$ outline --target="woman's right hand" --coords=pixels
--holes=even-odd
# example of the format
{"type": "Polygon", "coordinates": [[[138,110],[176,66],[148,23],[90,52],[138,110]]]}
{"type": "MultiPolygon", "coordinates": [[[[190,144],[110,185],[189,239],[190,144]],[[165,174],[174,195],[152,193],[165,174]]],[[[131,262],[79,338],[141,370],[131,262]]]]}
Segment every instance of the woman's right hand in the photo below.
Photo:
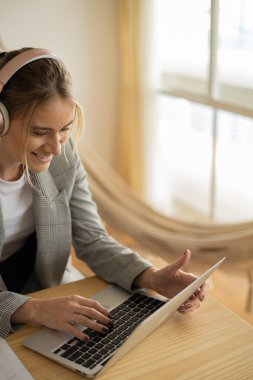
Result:
{"type": "Polygon", "coordinates": [[[30,299],[21,306],[12,314],[11,323],[37,323],[53,329],[62,330],[69,333],[82,340],[89,340],[89,336],[78,329],[76,324],[84,326],[103,333],[107,332],[109,327],[112,325],[112,320],[109,313],[99,302],[76,295],[72,296],[68,296],[39,300],[41,299],[30,299]]]}

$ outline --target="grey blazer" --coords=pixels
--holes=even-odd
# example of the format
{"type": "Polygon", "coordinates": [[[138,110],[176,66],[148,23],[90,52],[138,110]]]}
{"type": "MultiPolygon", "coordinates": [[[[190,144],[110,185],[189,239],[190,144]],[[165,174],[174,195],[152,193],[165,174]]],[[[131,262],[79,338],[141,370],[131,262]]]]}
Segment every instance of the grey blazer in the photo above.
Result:
{"type": "MultiPolygon", "coordinates": [[[[70,139],[60,156],[53,159],[47,172],[39,173],[32,173],[31,178],[35,188],[33,192],[33,206],[37,243],[36,262],[34,271],[27,283],[25,292],[51,287],[60,283],[64,273],[69,256],[71,244],[73,244],[78,257],[86,262],[96,274],[109,282],[117,284],[130,291],[135,277],[148,268],[150,264],[130,249],[120,244],[107,234],[98,215],[96,206],[92,199],[91,194],[88,188],[87,174],[70,139]]],[[[0,336],[5,337],[13,330],[10,321],[11,314],[30,298],[25,295],[2,290],[0,294],[0,336]]],[[[1,203],[0,205],[0,256],[3,248],[4,238],[4,230],[1,203]]]]}

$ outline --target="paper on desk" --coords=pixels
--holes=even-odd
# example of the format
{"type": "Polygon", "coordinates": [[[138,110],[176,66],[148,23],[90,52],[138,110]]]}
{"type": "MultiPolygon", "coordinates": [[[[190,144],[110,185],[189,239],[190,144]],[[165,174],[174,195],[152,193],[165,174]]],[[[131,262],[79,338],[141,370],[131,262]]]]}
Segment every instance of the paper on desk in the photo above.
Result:
{"type": "Polygon", "coordinates": [[[29,373],[15,354],[7,343],[3,338],[0,338],[0,379],[3,380],[33,380],[33,378],[29,373]]]}

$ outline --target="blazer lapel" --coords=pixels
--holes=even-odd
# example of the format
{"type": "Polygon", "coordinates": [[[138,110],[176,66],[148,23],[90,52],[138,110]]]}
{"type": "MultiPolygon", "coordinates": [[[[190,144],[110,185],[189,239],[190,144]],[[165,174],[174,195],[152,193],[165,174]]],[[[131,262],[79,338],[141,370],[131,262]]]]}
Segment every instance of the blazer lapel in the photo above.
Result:
{"type": "Polygon", "coordinates": [[[33,186],[34,184],[34,189],[33,193],[34,199],[44,198],[48,200],[49,202],[54,200],[57,196],[59,192],[51,175],[49,171],[45,171],[47,172],[37,173],[30,173],[32,182],[33,186]]]}
{"type": "Polygon", "coordinates": [[[59,191],[56,186],[54,180],[49,171],[41,173],[34,173],[30,176],[35,187],[33,191],[33,204],[34,216],[37,238],[37,253],[35,270],[44,286],[54,283],[58,283],[65,269],[70,250],[72,238],[71,225],[71,218],[68,199],[65,190],[59,191]]]}

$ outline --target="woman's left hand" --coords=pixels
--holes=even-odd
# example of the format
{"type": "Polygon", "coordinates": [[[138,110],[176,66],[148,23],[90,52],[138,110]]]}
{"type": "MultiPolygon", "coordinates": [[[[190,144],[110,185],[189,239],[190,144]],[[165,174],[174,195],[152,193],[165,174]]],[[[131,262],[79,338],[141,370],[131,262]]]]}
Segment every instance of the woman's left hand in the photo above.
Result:
{"type": "MultiPolygon", "coordinates": [[[[165,268],[159,269],[152,267],[146,270],[136,278],[134,285],[143,288],[147,288],[152,289],[164,296],[171,298],[177,294],[197,278],[194,274],[188,273],[181,270],[181,269],[188,264],[191,256],[191,252],[187,249],[182,257],[173,263],[166,266],[165,268]]],[[[177,310],[182,313],[187,313],[191,312],[200,307],[201,302],[203,301],[208,291],[209,286],[207,282],[206,282],[177,310]]]]}

